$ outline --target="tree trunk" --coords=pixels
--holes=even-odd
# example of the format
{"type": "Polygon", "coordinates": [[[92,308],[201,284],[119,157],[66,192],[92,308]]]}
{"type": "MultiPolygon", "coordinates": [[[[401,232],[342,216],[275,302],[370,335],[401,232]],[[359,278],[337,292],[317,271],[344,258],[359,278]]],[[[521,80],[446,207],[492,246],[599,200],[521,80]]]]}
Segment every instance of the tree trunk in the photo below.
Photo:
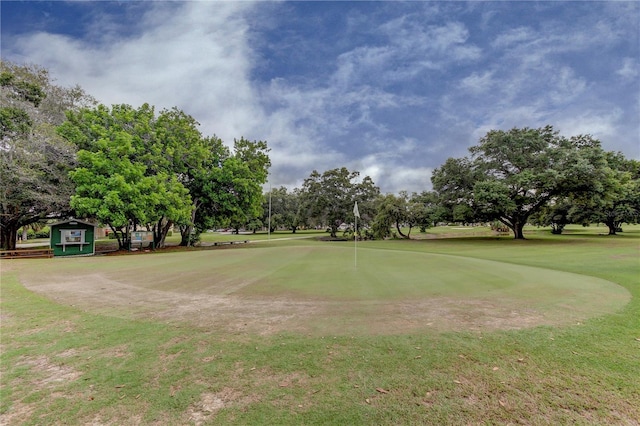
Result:
{"type": "Polygon", "coordinates": [[[396,228],[399,235],[403,238],[408,238],[408,236],[406,235],[401,231],[400,224],[399,222],[396,222],[396,228]]]}
{"type": "Polygon", "coordinates": [[[191,245],[191,234],[194,228],[196,213],[200,205],[200,201],[199,198],[195,198],[193,203],[193,207],[191,215],[191,220],[190,224],[185,227],[181,227],[181,239],[180,246],[187,246],[187,247],[191,245]]]}
{"type": "Polygon", "coordinates": [[[524,240],[525,238],[523,232],[524,222],[515,221],[514,226],[513,225],[512,229],[514,233],[514,239],[520,239],[524,240]]]}
{"type": "Polygon", "coordinates": [[[122,248],[128,250],[130,249],[131,226],[132,225],[128,224],[127,224],[124,229],[122,240],[123,246],[122,248]]]}
{"type": "Polygon", "coordinates": [[[517,216],[512,217],[502,217],[498,220],[512,230],[514,235],[514,239],[525,239],[523,232],[524,226],[528,218],[528,216],[521,217],[517,216]]]}
{"type": "Polygon", "coordinates": [[[615,221],[613,220],[607,220],[605,223],[607,226],[609,230],[608,235],[617,235],[617,229],[618,227],[615,221]]]}
{"type": "Polygon", "coordinates": [[[10,226],[5,225],[0,228],[1,229],[0,236],[2,248],[4,250],[16,250],[17,234],[17,228],[10,226]]]}
{"type": "Polygon", "coordinates": [[[189,246],[190,240],[190,235],[193,229],[193,225],[186,225],[188,226],[181,227],[181,241],[179,245],[182,246],[189,246]]]}
{"type": "Polygon", "coordinates": [[[158,225],[160,233],[158,240],[156,243],[156,247],[159,248],[163,248],[165,247],[165,243],[166,237],[169,231],[173,225],[172,221],[167,220],[166,224],[163,227],[161,222],[158,222],[158,225]]]}
{"type": "Polygon", "coordinates": [[[112,232],[115,236],[117,240],[118,244],[118,249],[121,250],[125,247],[123,247],[124,244],[122,240],[121,232],[118,231],[115,227],[110,224],[109,225],[109,226],[112,232]]]}
{"type": "Polygon", "coordinates": [[[562,233],[565,226],[564,224],[554,223],[552,221],[551,226],[552,230],[552,234],[557,235],[563,234],[562,233]]]}

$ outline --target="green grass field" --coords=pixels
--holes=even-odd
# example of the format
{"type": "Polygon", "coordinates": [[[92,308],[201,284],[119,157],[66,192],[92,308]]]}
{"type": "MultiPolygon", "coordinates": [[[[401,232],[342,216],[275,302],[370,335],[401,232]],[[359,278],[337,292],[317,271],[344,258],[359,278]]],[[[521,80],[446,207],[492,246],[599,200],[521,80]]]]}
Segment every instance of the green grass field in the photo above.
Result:
{"type": "Polygon", "coordinates": [[[208,250],[83,258],[2,261],[1,294],[2,345],[0,406],[1,424],[628,424],[638,424],[640,410],[640,228],[630,228],[617,237],[602,236],[603,229],[573,227],[560,237],[530,228],[526,242],[477,233],[486,231],[437,227],[411,241],[359,242],[356,268],[354,244],[299,240],[271,241],[208,250]]]}

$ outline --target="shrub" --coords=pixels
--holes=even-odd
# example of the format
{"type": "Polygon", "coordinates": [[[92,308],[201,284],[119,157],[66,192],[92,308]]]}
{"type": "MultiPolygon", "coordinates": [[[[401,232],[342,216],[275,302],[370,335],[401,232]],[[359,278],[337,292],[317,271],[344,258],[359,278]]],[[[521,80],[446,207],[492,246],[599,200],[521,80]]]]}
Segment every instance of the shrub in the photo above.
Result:
{"type": "Polygon", "coordinates": [[[50,236],[50,229],[47,225],[40,230],[36,232],[35,233],[35,238],[49,238],[50,236]]]}

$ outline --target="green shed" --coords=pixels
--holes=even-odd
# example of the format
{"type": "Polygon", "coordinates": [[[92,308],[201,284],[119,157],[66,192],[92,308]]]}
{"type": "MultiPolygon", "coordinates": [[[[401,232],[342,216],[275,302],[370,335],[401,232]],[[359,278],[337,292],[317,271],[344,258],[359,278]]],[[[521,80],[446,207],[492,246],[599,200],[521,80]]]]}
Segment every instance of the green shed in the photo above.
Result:
{"type": "Polygon", "coordinates": [[[54,256],[76,256],[81,255],[83,256],[95,254],[95,225],[75,219],[71,219],[63,222],[56,223],[50,226],[50,246],[53,251],[54,256]]]}

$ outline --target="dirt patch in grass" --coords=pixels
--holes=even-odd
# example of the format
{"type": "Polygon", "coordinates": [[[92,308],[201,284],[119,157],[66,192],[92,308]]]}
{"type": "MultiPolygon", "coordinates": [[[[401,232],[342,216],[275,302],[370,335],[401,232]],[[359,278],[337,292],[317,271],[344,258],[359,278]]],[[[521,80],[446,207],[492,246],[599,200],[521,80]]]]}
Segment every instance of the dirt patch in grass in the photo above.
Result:
{"type": "Polygon", "coordinates": [[[34,404],[27,404],[17,401],[19,402],[13,402],[10,410],[4,414],[0,415],[0,425],[4,426],[7,425],[20,424],[25,419],[29,418],[35,410],[34,404]]]}
{"type": "MultiPolygon", "coordinates": [[[[68,366],[54,363],[47,356],[40,356],[36,357],[28,357],[18,363],[17,366],[28,366],[31,370],[35,372],[39,379],[33,384],[35,388],[42,388],[59,383],[74,381],[80,377],[81,373],[68,366]]],[[[62,355],[68,355],[64,353],[62,355]]]]}
{"type": "Polygon", "coordinates": [[[200,396],[200,400],[192,405],[187,409],[186,414],[189,422],[198,426],[204,424],[210,423],[218,411],[226,407],[233,405],[242,405],[247,403],[240,392],[229,388],[225,388],[220,391],[215,393],[204,393],[200,396]]]}
{"type": "MultiPolygon", "coordinates": [[[[8,385],[16,389],[39,390],[47,390],[50,392],[48,400],[50,401],[65,395],[55,391],[58,387],[63,386],[80,378],[82,373],[69,366],[54,362],[47,356],[42,355],[40,356],[31,356],[23,357],[20,361],[16,363],[16,367],[27,367],[30,371],[28,376],[34,379],[29,379],[28,383],[20,377],[8,385]]],[[[14,400],[11,405],[11,409],[4,413],[0,417],[0,425],[20,424],[25,419],[29,418],[36,409],[35,404],[24,403],[19,400],[14,400]]],[[[68,350],[57,355],[61,357],[69,357],[75,355],[75,350],[68,350]]]]}

